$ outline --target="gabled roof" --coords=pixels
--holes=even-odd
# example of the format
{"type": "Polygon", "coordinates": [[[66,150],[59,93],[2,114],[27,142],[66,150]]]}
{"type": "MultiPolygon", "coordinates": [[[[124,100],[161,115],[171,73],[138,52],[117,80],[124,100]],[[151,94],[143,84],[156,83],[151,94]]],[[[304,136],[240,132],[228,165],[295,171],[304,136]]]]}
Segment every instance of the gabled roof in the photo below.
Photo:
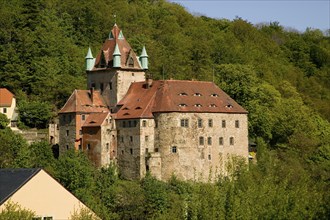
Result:
{"type": "Polygon", "coordinates": [[[105,112],[101,113],[93,113],[89,115],[83,126],[84,127],[98,127],[102,125],[104,121],[110,113],[108,112],[105,112]]]}
{"type": "Polygon", "coordinates": [[[42,169],[33,168],[35,169],[0,169],[0,205],[4,203],[7,199],[17,191],[24,185],[42,169]]]}
{"type": "Polygon", "coordinates": [[[115,49],[116,45],[118,45],[118,48],[120,52],[121,64],[121,68],[126,68],[141,69],[142,71],[140,64],[136,55],[129,44],[126,40],[119,27],[115,24],[112,29],[109,35],[109,38],[105,40],[101,49],[96,58],[95,64],[95,68],[92,70],[97,70],[98,68],[102,69],[100,65],[103,61],[105,66],[102,68],[112,68],[113,66],[113,56],[115,49]],[[129,62],[130,56],[133,60],[133,66],[131,67],[127,65],[125,65],[129,62]]]}
{"type": "Polygon", "coordinates": [[[126,95],[118,104],[119,110],[116,114],[116,119],[143,118],[152,118],[154,113],[161,112],[183,112],[218,113],[247,113],[247,111],[243,108],[212,82],[193,81],[171,80],[163,80],[161,81],[156,81],[152,82],[151,86],[147,86],[146,82],[138,82],[132,83],[126,95]]]}
{"type": "Polygon", "coordinates": [[[0,88],[0,107],[10,107],[12,103],[12,98],[13,100],[14,96],[8,89],[4,88],[0,88]]]}
{"type": "Polygon", "coordinates": [[[74,91],[65,104],[59,112],[60,113],[75,113],[79,112],[82,113],[103,112],[109,112],[109,111],[104,100],[102,96],[98,90],[74,90],[74,91]]]}

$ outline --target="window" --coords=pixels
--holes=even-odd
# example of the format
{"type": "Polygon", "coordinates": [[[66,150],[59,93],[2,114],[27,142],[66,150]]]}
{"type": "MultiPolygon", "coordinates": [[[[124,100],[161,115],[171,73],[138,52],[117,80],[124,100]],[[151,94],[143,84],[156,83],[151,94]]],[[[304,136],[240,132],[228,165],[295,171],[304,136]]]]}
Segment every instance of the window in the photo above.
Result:
{"type": "Polygon", "coordinates": [[[133,136],[130,136],[130,142],[133,142],[133,136]]]}
{"type": "Polygon", "coordinates": [[[112,90],[112,82],[110,82],[109,85],[109,89],[112,90]]]}
{"type": "Polygon", "coordinates": [[[204,145],[204,137],[199,137],[199,145],[204,145]]]}
{"type": "Polygon", "coordinates": [[[124,137],[122,136],[120,136],[120,141],[123,142],[124,142],[124,137]]]}
{"type": "Polygon", "coordinates": [[[82,130],[79,130],[79,135],[82,135],[82,130]]]}
{"type": "Polygon", "coordinates": [[[189,125],[189,120],[187,119],[181,119],[181,127],[188,127],[189,125]]]}
{"type": "Polygon", "coordinates": [[[195,93],[194,96],[202,96],[202,94],[200,93],[195,93]]]}
{"type": "Polygon", "coordinates": [[[181,96],[187,96],[187,93],[183,93],[185,92],[178,94],[181,96]]]}
{"type": "Polygon", "coordinates": [[[43,220],[53,220],[53,217],[47,216],[48,217],[43,217],[43,220]]]}
{"type": "Polygon", "coordinates": [[[123,121],[122,123],[122,127],[125,128],[126,126],[126,121],[123,121]]]}
{"type": "Polygon", "coordinates": [[[145,152],[147,155],[148,151],[148,148],[145,148],[145,152]]]}
{"type": "Polygon", "coordinates": [[[132,76],[134,76],[134,73],[132,73],[132,76]]]}
{"type": "Polygon", "coordinates": [[[87,144],[87,150],[90,150],[91,146],[90,144],[87,144]]]}
{"type": "Polygon", "coordinates": [[[207,141],[208,143],[208,145],[212,145],[212,137],[208,137],[207,141]]]}
{"type": "Polygon", "coordinates": [[[209,107],[218,107],[214,104],[210,104],[209,107]]]}
{"type": "Polygon", "coordinates": [[[7,108],[3,108],[3,113],[7,113],[7,108]]]}
{"type": "Polygon", "coordinates": [[[239,128],[239,120],[235,120],[235,127],[238,128],[239,128]]]}
{"type": "Polygon", "coordinates": [[[106,143],[106,150],[109,151],[109,143],[106,143]]]}
{"type": "Polygon", "coordinates": [[[132,57],[129,58],[128,66],[130,67],[134,67],[134,61],[132,57]]]}
{"type": "Polygon", "coordinates": [[[155,152],[159,152],[159,148],[155,148],[155,152]]]}
{"type": "Polygon", "coordinates": [[[128,127],[132,127],[132,125],[131,121],[128,121],[128,127]]]}
{"type": "Polygon", "coordinates": [[[130,148],[130,154],[133,154],[133,150],[134,149],[130,148]]]}
{"type": "Polygon", "coordinates": [[[176,146],[172,146],[171,150],[173,154],[174,153],[177,153],[177,147],[176,146]]]}
{"type": "Polygon", "coordinates": [[[183,103],[179,104],[179,107],[187,107],[187,105],[183,103]]]}
{"type": "Polygon", "coordinates": [[[213,120],[211,119],[208,120],[208,125],[209,127],[213,127],[213,120]]]}
{"type": "Polygon", "coordinates": [[[82,150],[82,146],[80,145],[78,146],[79,150],[82,150]]]}
{"type": "Polygon", "coordinates": [[[66,136],[69,136],[69,130],[66,130],[66,136]]]}
{"type": "Polygon", "coordinates": [[[85,120],[86,119],[85,115],[82,115],[82,120],[85,120]]]}
{"type": "Polygon", "coordinates": [[[148,142],[149,138],[149,136],[145,136],[145,142],[148,142]]]}
{"type": "Polygon", "coordinates": [[[234,138],[232,137],[230,137],[230,145],[234,145],[234,138]]]}
{"type": "Polygon", "coordinates": [[[66,144],[66,149],[69,150],[69,146],[67,145],[66,144]]]}
{"type": "Polygon", "coordinates": [[[213,93],[212,95],[211,93],[211,97],[218,97],[218,94],[213,93]]]}
{"type": "Polygon", "coordinates": [[[143,120],[142,122],[142,126],[145,127],[146,127],[146,120],[143,120]]]}
{"type": "Polygon", "coordinates": [[[198,127],[201,128],[202,128],[202,119],[198,119],[198,127]]]}
{"type": "Polygon", "coordinates": [[[224,120],[222,120],[222,128],[225,128],[226,126],[226,121],[224,120]]]}
{"type": "Polygon", "coordinates": [[[202,107],[202,105],[200,104],[196,104],[193,106],[198,107],[202,107]]]}
{"type": "Polygon", "coordinates": [[[211,160],[211,155],[209,154],[208,156],[208,160],[211,160]]]}
{"type": "Polygon", "coordinates": [[[223,145],[223,137],[219,137],[219,145],[223,145]]]}
{"type": "Polygon", "coordinates": [[[94,82],[92,83],[91,84],[91,88],[95,88],[96,87],[94,82]]]}

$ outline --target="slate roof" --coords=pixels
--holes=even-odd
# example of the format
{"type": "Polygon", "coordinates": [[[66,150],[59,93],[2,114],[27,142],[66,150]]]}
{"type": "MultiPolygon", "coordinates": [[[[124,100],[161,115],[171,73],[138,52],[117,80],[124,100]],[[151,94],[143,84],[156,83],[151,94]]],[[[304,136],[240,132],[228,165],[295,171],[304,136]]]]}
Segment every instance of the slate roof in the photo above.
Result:
{"type": "Polygon", "coordinates": [[[118,44],[118,46],[121,56],[121,67],[124,68],[142,69],[140,65],[136,55],[129,44],[126,40],[121,31],[119,27],[115,24],[109,35],[110,35],[108,39],[105,40],[101,49],[96,58],[94,70],[98,69],[99,63],[100,65],[102,50],[104,54],[105,63],[107,64],[107,67],[113,67],[112,63],[113,61],[113,55],[115,48],[116,44],[118,44]],[[134,63],[133,67],[130,67],[126,66],[126,64],[130,55],[133,59],[134,63]]]}
{"type": "Polygon", "coordinates": [[[160,81],[153,81],[150,87],[147,86],[146,82],[138,82],[132,83],[126,95],[118,104],[119,110],[116,114],[116,119],[145,118],[153,118],[153,113],[162,112],[189,112],[212,113],[241,113],[246,115],[247,111],[232,99],[228,95],[212,82],[173,80],[162,80],[160,81]]]}
{"type": "Polygon", "coordinates": [[[65,104],[59,112],[60,113],[78,113],[76,112],[82,113],[103,112],[109,112],[109,111],[104,100],[102,96],[98,90],[94,90],[93,92],[90,90],[74,90],[74,91],[65,104]],[[92,96],[93,93],[93,98],[92,96]]]}
{"type": "Polygon", "coordinates": [[[109,114],[108,112],[103,112],[105,113],[93,113],[89,115],[83,126],[84,127],[97,127],[101,126],[104,121],[109,114]]]}
{"type": "Polygon", "coordinates": [[[33,177],[42,169],[38,168],[35,168],[33,169],[0,169],[0,205],[2,204],[11,196],[30,180],[33,177]]]}
{"type": "Polygon", "coordinates": [[[4,88],[0,88],[0,107],[10,107],[12,103],[12,98],[13,100],[14,96],[8,89],[4,88]]]}

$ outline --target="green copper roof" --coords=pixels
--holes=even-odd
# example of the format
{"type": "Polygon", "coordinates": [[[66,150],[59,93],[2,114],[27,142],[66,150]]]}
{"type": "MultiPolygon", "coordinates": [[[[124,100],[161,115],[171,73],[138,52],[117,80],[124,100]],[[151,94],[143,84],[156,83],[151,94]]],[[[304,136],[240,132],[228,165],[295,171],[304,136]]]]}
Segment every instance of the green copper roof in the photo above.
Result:
{"type": "Polygon", "coordinates": [[[88,48],[88,52],[85,58],[86,59],[93,59],[93,57],[90,47],[88,48]]]}
{"type": "Polygon", "coordinates": [[[142,52],[140,56],[141,57],[148,57],[145,47],[144,45],[142,51],[142,52]]]}
{"type": "Polygon", "coordinates": [[[121,55],[119,48],[117,43],[116,43],[113,55],[121,55]]]}
{"type": "Polygon", "coordinates": [[[120,32],[118,36],[118,39],[124,39],[124,36],[121,30],[120,31],[120,32]]]}

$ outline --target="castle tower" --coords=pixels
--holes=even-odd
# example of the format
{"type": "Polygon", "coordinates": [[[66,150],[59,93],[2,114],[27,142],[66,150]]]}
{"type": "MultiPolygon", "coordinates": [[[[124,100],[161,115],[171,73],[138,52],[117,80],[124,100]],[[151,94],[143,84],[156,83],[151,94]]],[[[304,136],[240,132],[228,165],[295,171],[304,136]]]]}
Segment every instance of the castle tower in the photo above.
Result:
{"type": "MultiPolygon", "coordinates": [[[[135,53],[125,38],[119,27],[115,24],[109,34],[108,40],[106,39],[91,68],[87,68],[86,67],[87,77],[87,86],[90,90],[92,87],[100,91],[111,111],[113,111],[116,105],[126,94],[131,83],[134,82],[145,81],[145,71],[148,67],[148,56],[144,47],[142,51],[141,58],[137,57],[135,53]]],[[[90,67],[90,61],[87,65],[87,56],[86,61],[87,67],[90,67]]]]}

